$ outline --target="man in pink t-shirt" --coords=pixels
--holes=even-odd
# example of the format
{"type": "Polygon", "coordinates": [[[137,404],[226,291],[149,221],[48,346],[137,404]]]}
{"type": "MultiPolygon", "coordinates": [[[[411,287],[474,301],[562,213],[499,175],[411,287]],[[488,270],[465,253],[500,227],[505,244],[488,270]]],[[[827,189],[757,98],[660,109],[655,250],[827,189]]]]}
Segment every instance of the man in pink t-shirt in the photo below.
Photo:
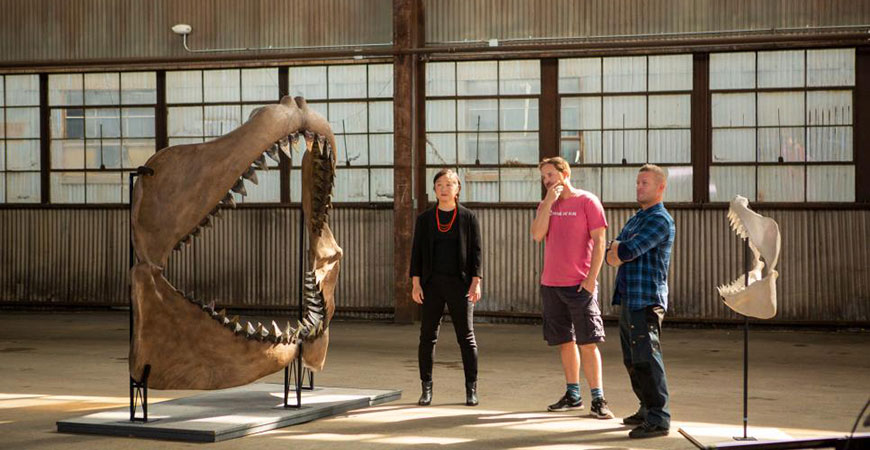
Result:
{"type": "Polygon", "coordinates": [[[609,409],[603,393],[601,355],[596,343],[604,341],[604,330],[597,298],[597,279],[604,257],[607,222],[599,199],[592,193],[572,187],[570,183],[570,166],[562,157],[546,158],[539,165],[542,182],[548,192],[539,205],[531,229],[532,238],[537,242],[545,240],[544,265],[541,282],[542,310],[544,338],[551,347],[558,345],[567,386],[565,396],[547,408],[551,411],[563,411],[583,408],[579,384],[581,362],[592,396],[591,416],[601,419],[611,419],[615,417],[609,409]]]}

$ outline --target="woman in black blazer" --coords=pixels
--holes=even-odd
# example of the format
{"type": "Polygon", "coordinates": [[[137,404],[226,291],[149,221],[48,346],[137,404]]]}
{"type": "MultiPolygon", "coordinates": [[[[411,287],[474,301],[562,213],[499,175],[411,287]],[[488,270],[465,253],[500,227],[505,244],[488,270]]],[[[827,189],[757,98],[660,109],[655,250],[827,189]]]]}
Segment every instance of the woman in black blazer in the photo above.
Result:
{"type": "Polygon", "coordinates": [[[461,351],[465,376],[466,392],[466,405],[475,407],[478,403],[476,388],[478,351],[473,328],[473,308],[481,296],[481,257],[480,228],[476,216],[469,210],[457,204],[461,183],[456,173],[448,169],[443,169],[435,175],[433,182],[438,204],[418,216],[415,228],[410,271],[413,283],[412,299],[423,307],[418,355],[422,392],[418,405],[428,406],[432,399],[432,373],[434,353],[445,303],[449,310],[461,351]]]}

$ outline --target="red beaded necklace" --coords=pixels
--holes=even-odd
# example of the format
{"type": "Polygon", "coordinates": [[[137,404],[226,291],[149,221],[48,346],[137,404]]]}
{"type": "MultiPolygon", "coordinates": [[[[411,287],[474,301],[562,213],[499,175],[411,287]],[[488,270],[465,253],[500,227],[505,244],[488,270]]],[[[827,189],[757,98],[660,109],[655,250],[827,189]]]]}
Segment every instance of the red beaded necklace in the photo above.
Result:
{"type": "Polygon", "coordinates": [[[440,216],[437,209],[436,207],[436,220],[437,226],[439,231],[446,233],[451,229],[454,222],[457,216],[458,207],[453,209],[453,215],[451,221],[447,224],[443,226],[440,222],[440,216]]]}

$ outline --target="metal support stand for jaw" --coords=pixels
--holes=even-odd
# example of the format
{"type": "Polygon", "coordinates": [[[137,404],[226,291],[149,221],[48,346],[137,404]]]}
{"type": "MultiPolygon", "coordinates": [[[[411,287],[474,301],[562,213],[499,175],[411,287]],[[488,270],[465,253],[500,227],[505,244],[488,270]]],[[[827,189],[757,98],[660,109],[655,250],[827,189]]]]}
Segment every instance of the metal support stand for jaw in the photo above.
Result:
{"type": "MultiPolygon", "coordinates": [[[[298,340],[297,357],[289,366],[285,367],[284,374],[284,391],[283,404],[284,408],[302,408],[302,389],[314,390],[314,373],[308,369],[303,367],[302,354],[304,343],[298,340]],[[291,376],[295,384],[296,398],[296,404],[288,404],[291,376]],[[309,384],[308,388],[303,387],[305,376],[307,373],[309,380],[309,384]]],[[[304,212],[300,206],[299,232],[298,283],[298,297],[299,301],[298,306],[298,315],[300,323],[303,317],[304,311],[304,292],[303,287],[305,270],[304,269],[305,258],[304,251],[304,241],[305,223],[304,212]]]]}
{"type": "MultiPolygon", "coordinates": [[[[148,423],[148,404],[147,400],[148,380],[150,373],[151,366],[146,364],[143,371],[142,379],[138,381],[131,376],[129,380],[130,410],[130,422],[137,422],[148,423]],[[137,406],[141,401],[142,417],[136,417],[137,406]]],[[[136,176],[145,175],[149,176],[154,174],[153,169],[144,166],[140,166],[135,173],[129,173],[128,196],[128,201],[130,209],[129,220],[129,229],[130,233],[129,248],[129,264],[131,270],[135,264],[135,256],[132,237],[132,202],[134,179],[136,176]]],[[[133,346],[134,328],[134,315],[132,297],[132,286],[130,286],[129,309],[129,345],[133,346]]]]}

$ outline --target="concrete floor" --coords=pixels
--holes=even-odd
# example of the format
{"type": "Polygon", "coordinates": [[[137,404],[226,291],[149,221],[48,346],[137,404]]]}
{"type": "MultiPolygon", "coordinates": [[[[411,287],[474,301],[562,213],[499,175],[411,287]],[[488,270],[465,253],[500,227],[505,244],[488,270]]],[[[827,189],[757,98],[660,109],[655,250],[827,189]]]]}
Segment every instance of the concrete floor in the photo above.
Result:
{"type": "MultiPolygon", "coordinates": [[[[282,449],[331,448],[414,448],[439,445],[458,448],[694,449],[677,431],[680,426],[692,430],[706,444],[726,441],[742,432],[742,330],[664,329],[663,344],[671,391],[672,431],[670,437],[639,441],[627,439],[627,429],[617,420],[596,420],[577,413],[545,413],[545,406],[558,398],[564,389],[557,351],[544,345],[539,326],[479,324],[476,329],[480,348],[480,407],[465,408],[461,361],[450,323],[444,325],[436,359],[434,407],[422,408],[414,406],[419,392],[416,357],[418,326],[334,321],[327,369],[316,377],[317,385],[401,389],[405,392],[400,401],[323,420],[208,446],[223,448],[282,449]]],[[[127,404],[127,314],[123,312],[55,313],[4,312],[0,313],[0,448],[139,448],[188,448],[203,445],[150,440],[57,434],[55,421],[127,404]]],[[[750,434],[764,439],[847,434],[870,392],[870,332],[781,331],[752,329],[750,343],[750,434]]],[[[602,345],[606,397],[618,416],[633,414],[636,406],[621,359],[616,328],[607,327],[609,341],[602,345]]],[[[151,402],[194,394],[190,391],[150,391],[151,402]]],[[[280,373],[263,380],[281,383],[280,373]]],[[[588,384],[582,383],[583,395],[588,400],[588,384]]]]}

